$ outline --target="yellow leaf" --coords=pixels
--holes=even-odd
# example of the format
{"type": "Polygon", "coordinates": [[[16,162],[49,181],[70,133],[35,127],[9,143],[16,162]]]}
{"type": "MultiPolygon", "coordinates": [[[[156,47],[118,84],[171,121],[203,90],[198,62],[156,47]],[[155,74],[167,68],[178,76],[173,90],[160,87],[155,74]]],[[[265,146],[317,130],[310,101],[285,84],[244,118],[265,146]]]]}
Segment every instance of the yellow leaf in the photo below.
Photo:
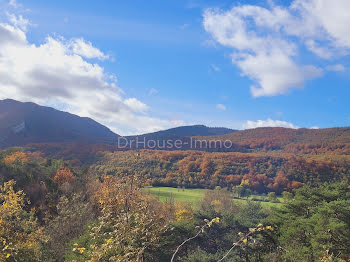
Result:
{"type": "Polygon", "coordinates": [[[271,226],[267,226],[266,229],[272,231],[275,229],[271,226]]]}

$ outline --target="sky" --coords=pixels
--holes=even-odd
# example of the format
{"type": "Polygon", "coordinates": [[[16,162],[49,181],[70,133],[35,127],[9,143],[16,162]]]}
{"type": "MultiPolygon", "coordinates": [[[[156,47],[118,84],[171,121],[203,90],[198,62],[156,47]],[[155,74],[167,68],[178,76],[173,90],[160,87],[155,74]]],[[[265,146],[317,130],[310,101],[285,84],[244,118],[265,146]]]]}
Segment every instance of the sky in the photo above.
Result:
{"type": "Polygon", "coordinates": [[[266,126],[280,126],[292,128],[323,128],[350,125],[350,0],[344,0],[245,0],[238,1],[216,0],[132,0],[128,1],[114,0],[95,1],[89,0],[61,1],[27,0],[0,0],[0,99],[8,98],[33,102],[94,119],[121,135],[139,134],[184,125],[202,124],[210,126],[244,129],[266,126]]]}

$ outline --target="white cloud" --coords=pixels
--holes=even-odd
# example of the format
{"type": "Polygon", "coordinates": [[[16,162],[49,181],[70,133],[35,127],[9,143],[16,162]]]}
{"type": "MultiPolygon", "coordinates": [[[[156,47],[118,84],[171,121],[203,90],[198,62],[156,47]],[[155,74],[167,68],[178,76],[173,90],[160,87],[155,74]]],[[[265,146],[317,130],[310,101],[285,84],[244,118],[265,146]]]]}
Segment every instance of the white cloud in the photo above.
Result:
{"type": "Polygon", "coordinates": [[[171,124],[175,127],[181,126],[185,125],[185,122],[182,120],[171,120],[171,124]]]}
{"type": "Polygon", "coordinates": [[[141,102],[135,98],[129,98],[124,101],[124,103],[131,109],[135,112],[139,112],[143,113],[149,109],[149,107],[145,104],[141,102]]]}
{"type": "Polygon", "coordinates": [[[127,134],[153,131],[174,126],[172,121],[159,119],[145,115],[148,107],[136,98],[130,97],[124,97],[124,93],[116,84],[114,76],[107,73],[101,65],[89,62],[84,58],[92,58],[105,59],[106,55],[90,43],[80,38],[76,38],[69,40],[59,37],[54,38],[49,36],[42,44],[38,45],[29,42],[26,37],[26,33],[22,27],[12,19],[12,22],[0,23],[0,99],[10,98],[22,101],[31,101],[46,105],[59,104],[65,111],[92,118],[120,133],[127,134]]]}
{"type": "Polygon", "coordinates": [[[341,72],[345,71],[345,67],[344,66],[340,64],[335,64],[337,65],[330,65],[326,67],[327,72],[328,71],[341,72]]]}
{"type": "Polygon", "coordinates": [[[245,121],[247,122],[243,124],[243,129],[249,129],[261,127],[280,127],[291,128],[295,129],[299,128],[299,127],[289,122],[277,120],[273,120],[269,118],[265,120],[250,121],[252,120],[245,121]]]}
{"type": "Polygon", "coordinates": [[[333,56],[333,52],[326,47],[322,47],[313,40],[311,39],[305,42],[307,48],[315,54],[322,58],[327,59],[331,58],[333,56]]]}
{"type": "Polygon", "coordinates": [[[158,93],[158,90],[154,88],[151,88],[149,91],[149,95],[154,95],[158,93]]]}
{"type": "Polygon", "coordinates": [[[182,31],[183,30],[189,27],[191,25],[187,23],[184,24],[179,27],[182,31]]]}
{"type": "Polygon", "coordinates": [[[17,46],[21,45],[26,44],[26,37],[25,32],[18,28],[16,28],[8,24],[6,24],[0,23],[0,43],[2,46],[5,45],[10,45],[17,46]]]}
{"type": "Polygon", "coordinates": [[[8,3],[9,5],[15,8],[17,8],[21,5],[15,0],[10,0],[8,3]]]}
{"type": "Polygon", "coordinates": [[[8,13],[7,12],[7,17],[8,15],[10,21],[15,27],[19,28],[24,31],[27,31],[27,29],[30,24],[28,19],[23,18],[23,16],[21,15],[16,16],[16,15],[8,13]]]}
{"type": "Polygon", "coordinates": [[[76,38],[78,39],[73,39],[70,41],[70,45],[72,50],[74,54],[79,55],[86,58],[93,59],[91,58],[96,58],[102,60],[108,59],[109,57],[110,56],[106,55],[101,51],[97,48],[93,47],[91,42],[85,41],[85,40],[81,38],[76,38]]]}
{"type": "Polygon", "coordinates": [[[317,126],[313,126],[311,127],[309,128],[311,129],[321,129],[317,126]]]}
{"type": "Polygon", "coordinates": [[[217,48],[217,44],[214,40],[210,39],[207,39],[205,40],[200,44],[204,47],[211,48],[217,48]]]}
{"type": "MultiPolygon", "coordinates": [[[[350,48],[350,12],[349,14],[350,6],[350,1],[346,0],[296,0],[292,3],[291,7],[303,16],[301,21],[305,25],[299,29],[307,27],[315,33],[312,34],[318,34],[314,37],[324,40],[327,40],[331,42],[332,46],[350,48]]],[[[310,31],[306,37],[312,36],[310,31]]]]}
{"type": "Polygon", "coordinates": [[[217,72],[221,71],[221,68],[214,64],[211,64],[211,68],[215,71],[217,72]]]}
{"type": "Polygon", "coordinates": [[[217,104],[216,107],[218,110],[225,111],[227,109],[225,105],[221,104],[217,104]]]}
{"type": "Polygon", "coordinates": [[[293,62],[291,58],[278,51],[275,53],[254,55],[248,55],[243,59],[236,62],[242,70],[242,74],[258,82],[259,86],[251,86],[251,93],[254,97],[267,96],[273,96],[279,94],[286,94],[291,88],[301,88],[305,81],[322,75],[322,71],[319,69],[312,66],[298,66],[293,62]]]}
{"type": "Polygon", "coordinates": [[[300,44],[304,44],[306,48],[318,56],[325,59],[347,55],[350,48],[350,0],[294,0],[291,5],[286,7],[278,6],[270,3],[270,7],[266,8],[254,5],[237,5],[230,10],[208,9],[203,14],[204,18],[203,23],[205,29],[217,43],[233,49],[232,62],[240,68],[243,76],[247,76],[256,83],[251,88],[252,95],[256,97],[283,94],[294,88],[302,88],[307,80],[322,76],[322,70],[313,65],[304,65],[299,62],[299,50],[300,44]]]}

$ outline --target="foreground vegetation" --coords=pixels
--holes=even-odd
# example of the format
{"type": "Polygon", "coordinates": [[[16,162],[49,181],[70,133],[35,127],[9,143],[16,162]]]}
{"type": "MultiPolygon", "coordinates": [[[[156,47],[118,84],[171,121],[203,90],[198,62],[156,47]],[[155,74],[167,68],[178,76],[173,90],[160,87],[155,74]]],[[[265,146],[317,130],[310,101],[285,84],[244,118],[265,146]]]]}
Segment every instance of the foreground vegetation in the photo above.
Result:
{"type": "MultiPolygon", "coordinates": [[[[251,191],[251,184],[242,180],[238,187],[224,188],[217,187],[211,190],[188,189],[179,193],[175,198],[182,200],[161,202],[143,188],[150,183],[148,176],[131,173],[124,175],[119,173],[102,175],[93,168],[75,168],[64,161],[48,159],[38,152],[27,153],[18,148],[0,152],[0,172],[1,176],[0,199],[0,261],[53,261],[174,261],[197,262],[232,261],[239,262],[280,261],[284,262],[299,261],[350,261],[350,195],[348,182],[328,183],[318,183],[314,185],[304,185],[283,194],[282,204],[269,208],[264,207],[261,201],[232,201],[232,195],[251,191]],[[195,208],[183,201],[201,196],[195,208]]],[[[274,197],[273,193],[265,197],[274,197]]]]}

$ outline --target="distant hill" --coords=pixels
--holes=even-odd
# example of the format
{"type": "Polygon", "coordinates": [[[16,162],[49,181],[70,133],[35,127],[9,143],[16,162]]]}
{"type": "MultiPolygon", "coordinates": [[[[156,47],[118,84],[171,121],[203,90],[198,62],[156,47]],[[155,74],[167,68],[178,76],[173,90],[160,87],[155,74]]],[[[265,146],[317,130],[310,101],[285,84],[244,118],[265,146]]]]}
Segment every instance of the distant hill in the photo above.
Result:
{"type": "Polygon", "coordinates": [[[203,137],[200,136],[196,139],[217,140],[228,140],[237,145],[252,149],[261,149],[261,148],[269,150],[286,149],[291,149],[297,145],[301,148],[301,144],[304,148],[317,146],[322,147],[328,146],[338,147],[341,145],[350,145],[350,127],[343,127],[320,129],[308,129],[304,128],[298,129],[294,129],[279,127],[264,127],[260,128],[243,130],[232,133],[219,136],[203,137]]]}
{"type": "Polygon", "coordinates": [[[22,146],[31,143],[61,142],[100,143],[114,143],[118,136],[106,127],[89,118],[82,117],[48,107],[40,106],[31,102],[24,103],[13,100],[7,99],[5,100],[0,100],[0,148],[12,146],[22,146]]]}
{"type": "MultiPolygon", "coordinates": [[[[187,137],[202,136],[206,136],[223,135],[232,133],[236,131],[236,130],[231,129],[222,127],[208,127],[204,125],[194,125],[190,126],[182,126],[169,129],[141,135],[138,136],[141,137],[145,137],[149,138],[162,137],[162,138],[167,137],[187,137]]],[[[131,136],[129,137],[133,137],[135,136],[131,136]]]]}
{"type": "MultiPolygon", "coordinates": [[[[229,134],[236,131],[232,129],[220,127],[208,127],[204,125],[194,125],[190,126],[185,126],[177,127],[165,130],[140,135],[132,136],[127,136],[126,138],[129,142],[129,149],[130,147],[130,141],[157,141],[158,143],[156,147],[153,147],[151,142],[148,146],[143,147],[142,143],[139,143],[140,147],[133,146],[130,148],[134,148],[163,149],[177,149],[186,150],[191,149],[191,137],[200,136],[204,137],[209,136],[222,135],[229,134]],[[171,141],[172,145],[176,141],[180,141],[178,140],[182,141],[182,146],[178,148],[171,146],[162,147],[164,141],[171,141]]],[[[123,146],[123,143],[119,144],[123,146]]]]}
{"type": "MultiPolygon", "coordinates": [[[[176,149],[189,150],[228,151],[245,152],[267,150],[284,150],[285,152],[306,151],[314,150],[327,147],[325,150],[349,151],[350,143],[350,127],[345,127],[321,129],[305,129],[307,128],[294,129],[279,127],[266,127],[243,130],[239,131],[225,128],[212,128],[200,125],[188,126],[174,128],[167,130],[136,136],[126,137],[131,140],[137,138],[138,141],[149,140],[182,140],[182,147],[176,149]],[[232,141],[231,146],[226,147],[223,143],[214,142],[216,141],[232,141]],[[204,141],[208,141],[206,144],[204,141]]],[[[149,147],[145,147],[149,149],[175,149],[173,148],[149,147]]],[[[230,146],[230,143],[225,144],[230,146]]]]}

